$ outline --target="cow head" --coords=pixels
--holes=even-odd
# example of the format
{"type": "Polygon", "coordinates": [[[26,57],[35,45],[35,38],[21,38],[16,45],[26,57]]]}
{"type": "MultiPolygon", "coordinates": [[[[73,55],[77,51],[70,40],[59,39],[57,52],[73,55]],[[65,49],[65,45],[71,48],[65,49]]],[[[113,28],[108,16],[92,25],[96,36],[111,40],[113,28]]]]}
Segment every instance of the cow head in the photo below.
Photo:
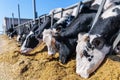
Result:
{"type": "Polygon", "coordinates": [[[100,53],[107,54],[109,52],[110,48],[110,45],[109,47],[105,40],[106,39],[102,38],[100,35],[94,34],[96,35],[90,35],[86,34],[81,37],[78,37],[78,44],[76,50],[77,53],[82,52],[81,55],[82,56],[87,56],[89,54],[93,54],[100,53]]]}
{"type": "Polygon", "coordinates": [[[17,41],[20,42],[21,46],[22,45],[26,38],[27,34],[22,34],[17,36],[17,41]]]}
{"type": "Polygon", "coordinates": [[[20,51],[22,52],[20,53],[27,53],[34,49],[36,47],[38,47],[36,46],[40,43],[40,39],[36,37],[36,35],[31,31],[27,36],[24,42],[23,43],[20,51]]]}
{"type": "Polygon", "coordinates": [[[78,39],[78,43],[76,49],[77,54],[76,57],[76,73],[82,77],[87,78],[89,77],[89,73],[90,74],[96,70],[103,60],[105,56],[109,51],[110,50],[110,46],[108,46],[105,44],[105,40],[99,35],[91,35],[85,34],[85,36],[84,34],[81,38],[79,34],[78,39]]]}
{"type": "Polygon", "coordinates": [[[53,31],[56,32],[60,32],[62,28],[63,29],[66,28],[70,23],[74,17],[75,16],[73,16],[70,14],[66,13],[63,17],[58,20],[52,27],[53,31]]]}
{"type": "Polygon", "coordinates": [[[44,29],[43,34],[43,40],[46,44],[48,49],[48,54],[51,55],[56,53],[55,39],[53,36],[54,34],[53,30],[49,29],[44,29]]]}

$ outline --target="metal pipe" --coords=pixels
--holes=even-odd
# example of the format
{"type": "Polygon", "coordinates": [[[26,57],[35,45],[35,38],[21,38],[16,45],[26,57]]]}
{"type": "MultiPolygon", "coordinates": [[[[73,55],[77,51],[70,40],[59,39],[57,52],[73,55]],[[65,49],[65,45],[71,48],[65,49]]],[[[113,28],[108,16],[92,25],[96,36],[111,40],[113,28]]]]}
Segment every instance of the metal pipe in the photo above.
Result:
{"type": "MultiPolygon", "coordinates": [[[[66,11],[70,9],[72,9],[78,6],[78,3],[75,4],[64,9],[64,11],[66,11]]],[[[83,3],[81,4],[85,4],[90,2],[94,0],[85,0],[81,2],[83,3]]],[[[31,20],[29,21],[19,25],[17,26],[20,26],[33,21],[34,20],[31,20]]],[[[39,18],[35,18],[35,15],[34,17],[35,20],[39,20],[37,19],[42,18],[45,16],[43,15],[42,14],[39,18]]],[[[57,11],[59,12],[53,13],[56,14],[61,13],[61,11],[57,11]]],[[[36,7],[34,13],[35,14],[36,14],[36,7]]],[[[51,15],[46,15],[46,17],[49,16],[53,16],[51,15]]],[[[34,1],[35,0],[33,0],[33,1],[34,1]]],[[[52,24],[51,25],[52,27],[52,24]]]]}
{"type": "Polygon", "coordinates": [[[34,20],[37,18],[36,6],[36,0],[33,0],[33,8],[34,20]]]}
{"type": "Polygon", "coordinates": [[[14,28],[14,13],[12,13],[12,24],[13,26],[12,27],[14,28]]]}
{"type": "Polygon", "coordinates": [[[18,3],[18,25],[21,24],[20,15],[20,7],[18,3]]]}
{"type": "Polygon", "coordinates": [[[51,19],[51,26],[52,28],[53,24],[54,12],[52,12],[51,19]]]}

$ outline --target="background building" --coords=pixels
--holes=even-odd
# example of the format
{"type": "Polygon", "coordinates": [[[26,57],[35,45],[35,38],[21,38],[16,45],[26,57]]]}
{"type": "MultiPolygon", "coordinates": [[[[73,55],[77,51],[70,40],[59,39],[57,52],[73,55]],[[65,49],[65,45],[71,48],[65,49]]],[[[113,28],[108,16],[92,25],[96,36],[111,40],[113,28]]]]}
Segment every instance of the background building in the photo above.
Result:
{"type": "MultiPolygon", "coordinates": [[[[13,23],[15,28],[18,24],[18,18],[13,18],[15,19],[8,17],[4,17],[3,26],[2,24],[3,30],[4,35],[5,34],[7,30],[13,26],[13,23]]],[[[20,21],[21,24],[26,22],[32,20],[32,19],[21,18],[20,21]]]]}

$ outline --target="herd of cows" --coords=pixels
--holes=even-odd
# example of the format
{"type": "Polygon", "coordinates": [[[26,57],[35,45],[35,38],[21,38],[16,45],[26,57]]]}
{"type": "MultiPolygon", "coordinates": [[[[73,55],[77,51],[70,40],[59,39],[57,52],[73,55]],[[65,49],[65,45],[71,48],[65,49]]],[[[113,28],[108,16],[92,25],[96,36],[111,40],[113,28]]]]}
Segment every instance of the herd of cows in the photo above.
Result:
{"type": "MultiPolygon", "coordinates": [[[[48,49],[48,55],[54,55],[57,51],[59,54],[59,61],[64,64],[65,63],[67,63],[72,56],[76,56],[76,73],[82,77],[84,78],[88,78],[90,74],[96,70],[104,59],[106,55],[112,53],[116,54],[120,53],[120,43],[118,44],[114,50],[112,50],[112,46],[114,41],[118,34],[120,30],[120,0],[106,0],[106,2],[103,8],[103,10],[94,27],[92,27],[92,24],[96,16],[96,14],[100,5],[102,0],[91,0],[91,1],[87,3],[82,3],[81,1],[82,6],[79,11],[77,10],[79,9],[75,8],[71,11],[65,13],[63,17],[58,19],[59,18],[54,17],[53,20],[53,24],[51,27],[51,16],[46,16],[46,20],[45,21],[42,17],[41,20],[41,22],[38,26],[38,23],[33,24],[33,26],[27,33],[23,32],[23,33],[18,35],[17,40],[18,41],[21,43],[21,47],[20,52],[27,55],[32,50],[39,44],[43,41],[46,45],[48,49]]],[[[16,34],[17,34],[17,30],[14,30],[12,27],[11,29],[7,31],[7,33],[9,37],[13,37],[15,33],[16,34]]],[[[54,12],[62,9],[58,8],[53,10],[51,11],[54,12]]]]}

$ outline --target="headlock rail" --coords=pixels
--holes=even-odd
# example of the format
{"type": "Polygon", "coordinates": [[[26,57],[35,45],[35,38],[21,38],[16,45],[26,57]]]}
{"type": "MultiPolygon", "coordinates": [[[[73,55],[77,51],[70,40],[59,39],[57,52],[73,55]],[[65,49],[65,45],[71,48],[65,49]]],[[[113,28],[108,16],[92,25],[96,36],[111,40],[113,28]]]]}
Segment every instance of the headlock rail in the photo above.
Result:
{"type": "MultiPolygon", "coordinates": [[[[54,17],[55,14],[57,14],[61,13],[61,18],[63,16],[63,12],[68,10],[73,9],[77,7],[78,7],[78,11],[79,9],[79,7],[81,3],[84,4],[88,3],[94,0],[83,0],[85,1],[80,1],[80,2],[70,6],[64,9],[63,9],[60,11],[54,13],[54,12],[51,14],[44,14],[40,16],[34,20],[31,20],[24,23],[20,24],[17,26],[15,27],[20,29],[20,27],[24,27],[26,25],[31,25],[37,21],[38,21],[38,24],[40,22],[41,18],[44,18],[45,21],[46,16],[49,16],[54,17]]],[[[52,18],[51,21],[52,22],[52,18]]],[[[52,27],[52,23],[51,24],[52,27]]]]}

